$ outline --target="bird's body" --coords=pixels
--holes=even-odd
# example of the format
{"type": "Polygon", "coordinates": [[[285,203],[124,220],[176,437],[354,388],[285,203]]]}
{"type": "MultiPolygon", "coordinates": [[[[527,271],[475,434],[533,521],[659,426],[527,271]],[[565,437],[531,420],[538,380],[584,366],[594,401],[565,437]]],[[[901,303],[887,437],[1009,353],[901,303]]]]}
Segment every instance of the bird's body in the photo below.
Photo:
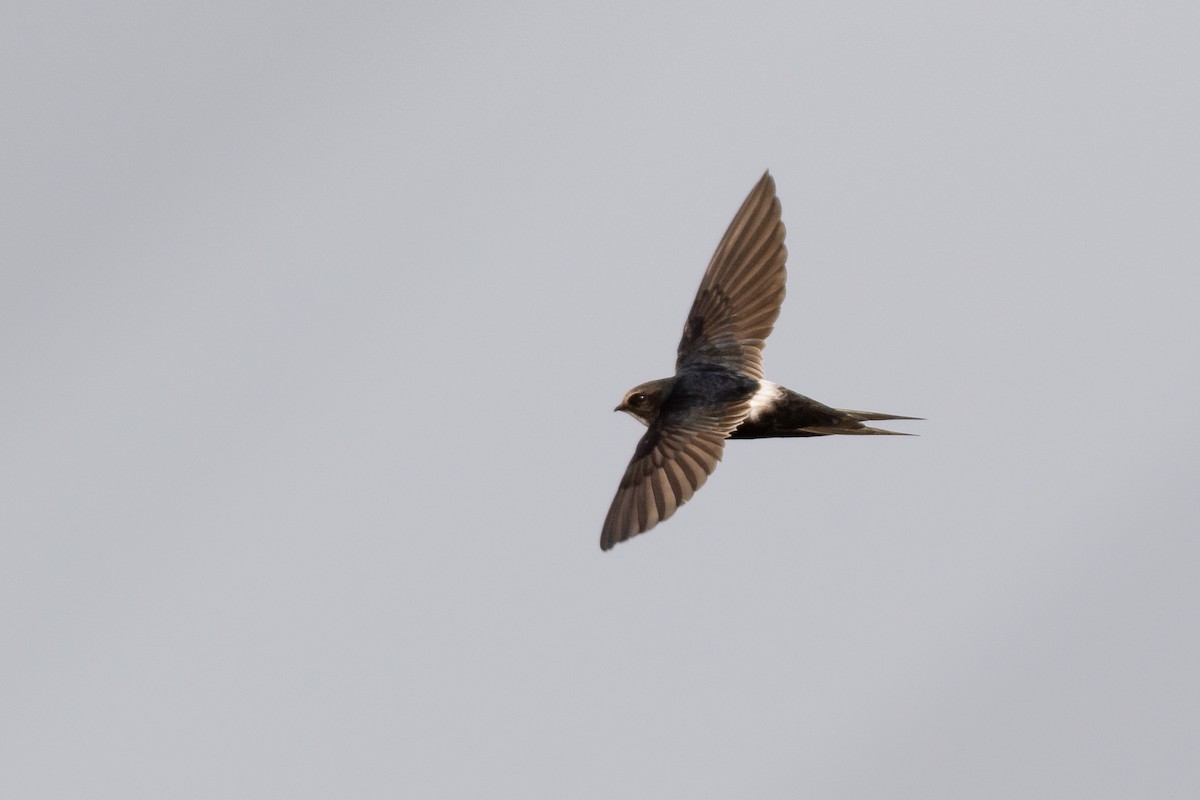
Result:
{"type": "Polygon", "coordinates": [[[796,392],[768,381],[761,381],[759,389],[751,400],[751,411],[747,418],[728,438],[733,439],[748,439],[786,437],[806,437],[838,434],[849,435],[907,435],[864,425],[865,421],[916,419],[910,417],[832,408],[796,392]]]}
{"type": "Polygon", "coordinates": [[[823,436],[835,434],[894,434],[862,424],[867,421],[915,418],[832,408],[763,378],[761,351],[777,317],[784,294],[786,252],[779,204],[769,172],[756,185],[729,226],[702,280],[679,343],[675,376],[642,384],[627,392],[617,409],[629,413],[648,427],[621,481],[602,530],[601,547],[606,550],[670,517],[706,480],[722,457],[725,439],[823,436]]]}

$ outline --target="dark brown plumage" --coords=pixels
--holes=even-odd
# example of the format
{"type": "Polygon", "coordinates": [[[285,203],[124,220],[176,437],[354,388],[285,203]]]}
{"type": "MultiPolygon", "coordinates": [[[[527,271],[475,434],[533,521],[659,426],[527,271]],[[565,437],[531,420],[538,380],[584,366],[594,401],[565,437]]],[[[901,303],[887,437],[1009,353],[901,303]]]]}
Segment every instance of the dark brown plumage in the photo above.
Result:
{"type": "Polygon", "coordinates": [[[733,219],[707,268],[684,326],[673,377],[645,383],[629,391],[616,410],[626,411],[648,426],[621,481],[601,531],[601,548],[606,550],[670,517],[702,486],[722,458],[725,439],[827,435],[835,433],[866,434],[892,433],[862,425],[864,420],[913,418],[834,409],[764,380],[761,352],[778,316],[786,287],[784,230],[773,178],[765,172],[733,219]]]}

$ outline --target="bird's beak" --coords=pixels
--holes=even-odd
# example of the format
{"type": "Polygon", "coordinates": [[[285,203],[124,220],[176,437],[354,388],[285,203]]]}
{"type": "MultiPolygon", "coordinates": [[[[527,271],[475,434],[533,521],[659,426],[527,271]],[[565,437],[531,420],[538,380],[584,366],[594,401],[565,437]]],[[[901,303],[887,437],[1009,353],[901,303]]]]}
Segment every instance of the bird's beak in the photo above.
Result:
{"type": "Polygon", "coordinates": [[[612,410],[616,412],[623,410],[623,404],[621,404],[612,410]]]}

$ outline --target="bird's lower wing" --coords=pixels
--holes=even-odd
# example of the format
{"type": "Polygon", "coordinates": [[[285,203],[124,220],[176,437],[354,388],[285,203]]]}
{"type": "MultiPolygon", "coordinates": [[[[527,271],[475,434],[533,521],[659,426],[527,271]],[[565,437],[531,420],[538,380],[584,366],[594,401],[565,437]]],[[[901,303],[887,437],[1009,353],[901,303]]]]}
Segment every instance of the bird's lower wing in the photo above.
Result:
{"type": "Polygon", "coordinates": [[[746,417],[749,411],[748,401],[690,412],[685,416],[666,413],[654,423],[640,441],[620,483],[602,529],[601,548],[606,551],[616,544],[646,531],[673,515],[706,481],[722,457],[725,439],[746,417]]]}

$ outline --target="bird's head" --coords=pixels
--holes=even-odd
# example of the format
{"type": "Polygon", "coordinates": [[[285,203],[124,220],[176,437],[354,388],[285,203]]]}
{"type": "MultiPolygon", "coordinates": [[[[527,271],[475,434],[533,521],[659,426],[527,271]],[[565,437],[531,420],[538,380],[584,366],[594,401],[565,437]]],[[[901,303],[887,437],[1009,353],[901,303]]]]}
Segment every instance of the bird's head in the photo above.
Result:
{"type": "Polygon", "coordinates": [[[614,411],[625,411],[648,427],[657,417],[664,401],[667,397],[674,382],[673,377],[644,383],[628,391],[614,411]]]}

